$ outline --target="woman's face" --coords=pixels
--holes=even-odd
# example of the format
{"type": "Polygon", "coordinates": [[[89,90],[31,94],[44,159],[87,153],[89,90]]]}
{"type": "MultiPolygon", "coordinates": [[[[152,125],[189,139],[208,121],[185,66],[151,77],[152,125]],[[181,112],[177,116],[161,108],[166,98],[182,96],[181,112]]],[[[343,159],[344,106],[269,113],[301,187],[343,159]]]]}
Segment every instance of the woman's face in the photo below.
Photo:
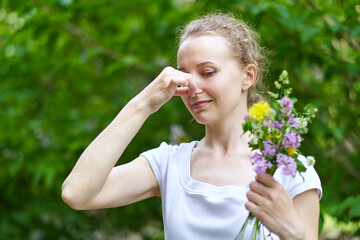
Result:
{"type": "Polygon", "coordinates": [[[246,80],[249,76],[246,70],[233,56],[230,49],[230,43],[223,38],[217,35],[208,34],[186,39],[180,46],[177,58],[178,70],[192,74],[194,80],[199,90],[194,97],[187,96],[183,96],[182,99],[186,106],[197,122],[204,124],[210,124],[228,117],[242,118],[246,110],[246,96],[242,92],[242,87],[246,85],[246,80]]]}

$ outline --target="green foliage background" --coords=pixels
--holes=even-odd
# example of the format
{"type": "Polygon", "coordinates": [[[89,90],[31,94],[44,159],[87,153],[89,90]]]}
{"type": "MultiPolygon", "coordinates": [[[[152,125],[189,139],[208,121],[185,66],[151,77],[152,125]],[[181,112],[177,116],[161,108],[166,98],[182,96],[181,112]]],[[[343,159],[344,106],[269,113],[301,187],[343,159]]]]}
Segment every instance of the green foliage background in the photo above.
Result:
{"type": "MultiPolygon", "coordinates": [[[[145,239],[151,238],[161,227],[160,199],[151,199],[125,207],[107,210],[76,212],[64,204],[61,199],[61,184],[86,146],[115,116],[126,103],[149,83],[167,65],[175,66],[177,29],[197,16],[214,10],[231,11],[252,25],[261,34],[262,44],[269,50],[270,68],[266,78],[270,86],[283,69],[287,70],[300,108],[310,101],[318,107],[319,112],[304,142],[302,151],[306,154],[316,156],[316,168],[322,180],[324,195],[321,201],[321,225],[330,218],[337,221],[337,226],[351,224],[350,228],[339,228],[334,238],[346,235],[360,236],[360,107],[360,3],[354,0],[341,1],[329,0],[276,0],[227,0],[160,0],[156,1],[138,0],[127,1],[103,0],[38,0],[34,1],[1,0],[0,5],[0,233],[0,239],[130,239],[131,233],[138,233],[145,239]]],[[[138,156],[142,151],[158,146],[162,140],[169,141],[170,124],[180,124],[192,139],[199,139],[203,133],[202,127],[194,123],[180,99],[173,99],[149,119],[124,154],[118,163],[124,163],[138,156]]]]}

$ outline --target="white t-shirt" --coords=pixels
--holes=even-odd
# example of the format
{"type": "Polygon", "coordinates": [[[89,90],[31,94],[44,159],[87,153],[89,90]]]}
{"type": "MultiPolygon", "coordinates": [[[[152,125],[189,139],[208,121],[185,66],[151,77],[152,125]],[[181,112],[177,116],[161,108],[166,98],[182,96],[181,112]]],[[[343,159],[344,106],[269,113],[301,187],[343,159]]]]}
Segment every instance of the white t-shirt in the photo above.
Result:
{"type": "MultiPolygon", "coordinates": [[[[244,205],[247,201],[246,194],[249,189],[248,184],[243,186],[228,185],[226,186],[218,186],[194,180],[190,175],[190,155],[197,141],[173,146],[163,142],[159,147],[140,154],[148,160],[151,166],[159,185],[161,193],[165,239],[172,240],[234,240],[248,215],[244,205]]],[[[305,191],[316,188],[321,199],[322,191],[320,180],[313,167],[309,166],[306,172],[301,173],[305,180],[298,174],[294,177],[283,175],[281,170],[275,172],[274,177],[289,193],[293,197],[305,191]]],[[[252,225],[245,234],[244,240],[249,238],[252,225]]],[[[265,236],[269,235],[269,231],[264,226],[265,236]]],[[[269,239],[279,239],[274,233],[269,239]]]]}

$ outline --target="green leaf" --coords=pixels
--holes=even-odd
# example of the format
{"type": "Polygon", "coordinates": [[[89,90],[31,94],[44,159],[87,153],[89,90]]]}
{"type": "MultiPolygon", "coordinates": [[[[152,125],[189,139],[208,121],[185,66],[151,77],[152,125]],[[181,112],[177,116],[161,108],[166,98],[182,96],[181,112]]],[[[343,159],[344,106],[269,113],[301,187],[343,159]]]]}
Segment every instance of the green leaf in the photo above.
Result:
{"type": "Polygon", "coordinates": [[[268,135],[269,129],[269,128],[264,126],[262,127],[263,135],[264,136],[266,137],[268,135]]]}
{"type": "Polygon", "coordinates": [[[278,82],[280,81],[275,81],[274,84],[277,89],[281,89],[282,85],[282,84],[278,82]]]}
{"type": "Polygon", "coordinates": [[[298,99],[293,97],[290,98],[290,99],[293,103],[294,104],[298,102],[298,99]]]}
{"type": "Polygon", "coordinates": [[[288,72],[285,70],[284,69],[279,77],[279,82],[281,82],[281,84],[289,84],[290,82],[288,76],[288,72]]]}
{"type": "Polygon", "coordinates": [[[300,172],[305,172],[306,171],[306,167],[304,166],[302,162],[297,159],[295,159],[295,160],[297,164],[297,171],[300,172]]]}
{"type": "Polygon", "coordinates": [[[277,93],[275,93],[268,91],[267,92],[271,98],[275,98],[275,99],[279,97],[279,94],[277,93]]]}
{"type": "Polygon", "coordinates": [[[315,35],[320,34],[318,33],[322,32],[322,28],[317,26],[313,26],[305,25],[307,26],[303,29],[307,29],[305,31],[301,31],[301,40],[304,42],[306,42],[315,37],[315,35]]]}
{"type": "Polygon", "coordinates": [[[251,121],[249,120],[248,120],[244,123],[243,124],[243,128],[244,132],[251,131],[252,129],[251,121]]]}
{"type": "Polygon", "coordinates": [[[270,99],[269,102],[270,106],[277,112],[279,111],[281,107],[277,100],[275,99],[270,99]]]}
{"type": "Polygon", "coordinates": [[[260,151],[263,151],[264,149],[263,144],[260,138],[258,142],[258,147],[260,151]]]}

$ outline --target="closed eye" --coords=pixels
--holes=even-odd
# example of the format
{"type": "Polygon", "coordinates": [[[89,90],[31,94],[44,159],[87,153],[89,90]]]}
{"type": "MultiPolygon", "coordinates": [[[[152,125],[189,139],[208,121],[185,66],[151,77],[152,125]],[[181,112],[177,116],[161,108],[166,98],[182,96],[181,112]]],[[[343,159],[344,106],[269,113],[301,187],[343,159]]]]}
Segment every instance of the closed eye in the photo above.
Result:
{"type": "Polygon", "coordinates": [[[215,71],[210,71],[212,72],[206,72],[201,75],[208,77],[209,77],[215,74],[215,71]]]}

